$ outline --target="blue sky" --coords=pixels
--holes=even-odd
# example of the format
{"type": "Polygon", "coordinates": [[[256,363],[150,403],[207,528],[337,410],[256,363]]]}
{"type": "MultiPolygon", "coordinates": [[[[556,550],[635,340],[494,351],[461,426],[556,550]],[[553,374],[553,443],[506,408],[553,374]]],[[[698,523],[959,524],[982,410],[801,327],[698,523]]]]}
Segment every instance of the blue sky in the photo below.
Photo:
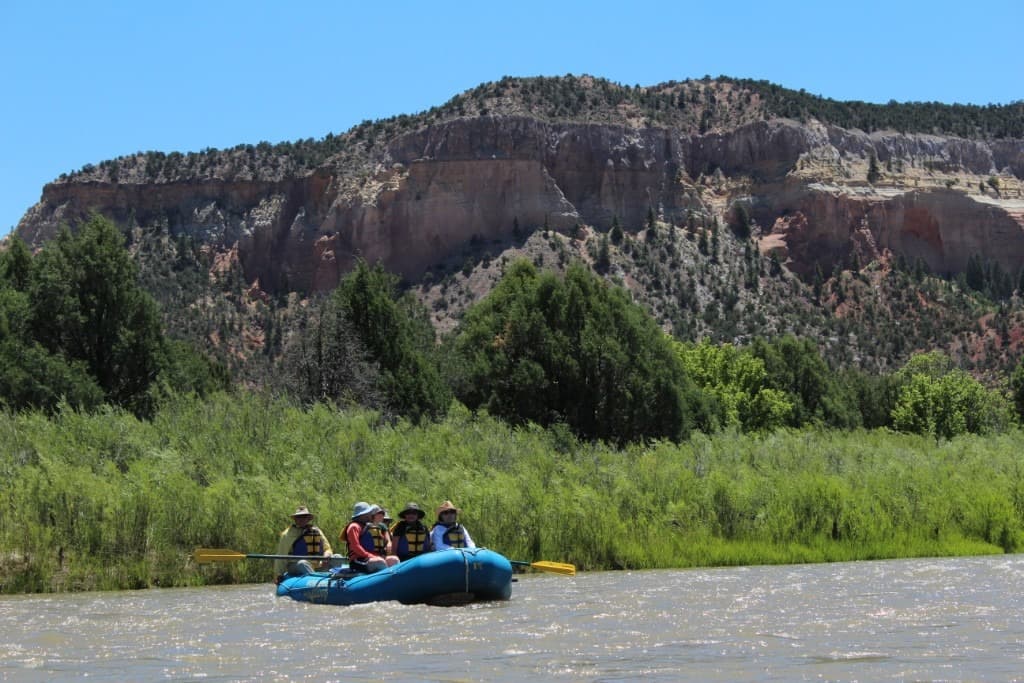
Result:
{"type": "Polygon", "coordinates": [[[509,76],[591,74],[628,85],[721,75],[761,79],[837,99],[1002,103],[1024,99],[1023,4],[1020,0],[990,0],[980,3],[873,1],[835,3],[779,1],[571,2],[521,0],[509,3],[453,2],[276,2],[219,0],[162,2],[62,2],[2,0],[0,16],[0,236],[8,233],[40,195],[44,184],[83,165],[138,151],[193,151],[266,141],[279,142],[342,132],[361,121],[423,111],[481,83],[509,76]]]}

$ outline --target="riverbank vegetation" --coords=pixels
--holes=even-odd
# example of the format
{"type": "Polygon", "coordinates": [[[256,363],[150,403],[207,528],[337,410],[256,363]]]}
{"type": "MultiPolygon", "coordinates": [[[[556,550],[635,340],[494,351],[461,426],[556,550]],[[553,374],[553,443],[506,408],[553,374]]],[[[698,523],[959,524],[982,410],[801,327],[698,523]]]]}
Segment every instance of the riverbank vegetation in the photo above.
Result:
{"type": "Polygon", "coordinates": [[[67,231],[34,255],[17,239],[0,256],[0,592],[81,590],[268,580],[271,567],[257,561],[198,568],[189,557],[195,547],[225,547],[247,552],[270,552],[295,505],[309,505],[334,540],[358,499],[392,508],[414,499],[429,509],[449,498],[461,507],[474,539],[515,559],[570,561],[585,570],[801,562],[1018,551],[1024,543],[1024,471],[1021,462],[1024,367],[984,385],[939,351],[918,354],[889,375],[828,366],[811,339],[785,335],[738,345],[672,339],[622,290],[576,263],[559,274],[512,262],[490,296],[468,310],[458,330],[438,341],[423,309],[380,267],[360,262],[331,295],[315,301],[287,336],[272,383],[258,388],[231,382],[224,367],[166,333],[113,224],[96,215],[75,235],[67,231]]]}
{"type": "Polygon", "coordinates": [[[334,543],[356,500],[379,502],[393,510],[412,499],[431,510],[445,498],[456,502],[474,539],[515,559],[570,561],[584,570],[807,562],[1019,551],[1024,543],[1024,434],[1015,429],[982,438],[967,434],[944,440],[878,430],[695,434],[685,443],[662,441],[619,448],[576,439],[566,427],[519,426],[455,406],[444,419],[418,424],[383,420],[376,411],[300,405],[259,395],[218,393],[209,397],[168,399],[148,421],[122,410],[3,413],[0,422],[0,592],[128,588],[271,580],[270,563],[255,561],[197,567],[189,557],[195,546],[225,547],[247,552],[271,552],[295,505],[308,504],[318,515],[317,521],[334,543]]]}

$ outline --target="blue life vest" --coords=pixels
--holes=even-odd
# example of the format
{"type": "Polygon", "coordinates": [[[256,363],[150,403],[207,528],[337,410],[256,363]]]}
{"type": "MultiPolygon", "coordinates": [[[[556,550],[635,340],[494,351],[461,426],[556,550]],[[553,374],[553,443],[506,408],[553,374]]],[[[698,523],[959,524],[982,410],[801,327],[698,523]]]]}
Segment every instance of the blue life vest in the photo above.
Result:
{"type": "Polygon", "coordinates": [[[456,522],[454,525],[447,527],[443,535],[443,541],[453,548],[462,548],[466,547],[465,540],[465,536],[462,525],[456,522]]]}
{"type": "Polygon", "coordinates": [[[322,533],[316,526],[304,528],[303,533],[293,542],[290,555],[303,555],[322,556],[324,552],[324,547],[323,542],[324,538],[322,533]]]}
{"type": "MultiPolygon", "coordinates": [[[[377,552],[374,541],[373,535],[370,529],[370,524],[361,524],[361,529],[359,537],[359,545],[370,554],[377,554],[377,552]]],[[[354,559],[350,548],[348,553],[349,559],[354,559]]],[[[348,546],[347,533],[345,537],[346,543],[348,546]]]]}

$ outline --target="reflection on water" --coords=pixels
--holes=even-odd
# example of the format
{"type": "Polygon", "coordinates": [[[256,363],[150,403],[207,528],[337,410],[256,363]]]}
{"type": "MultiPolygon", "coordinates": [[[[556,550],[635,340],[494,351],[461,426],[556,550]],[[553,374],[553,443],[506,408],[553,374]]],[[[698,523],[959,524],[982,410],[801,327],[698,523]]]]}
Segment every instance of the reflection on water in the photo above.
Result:
{"type": "Polygon", "coordinates": [[[1024,680],[1024,556],[992,557],[676,571],[582,573],[573,578],[549,574],[523,575],[513,587],[512,601],[445,608],[390,603],[344,607],[312,605],[274,597],[271,585],[0,598],[0,681],[98,680],[103,681],[329,681],[336,680],[453,681],[800,680],[1024,680]]]}

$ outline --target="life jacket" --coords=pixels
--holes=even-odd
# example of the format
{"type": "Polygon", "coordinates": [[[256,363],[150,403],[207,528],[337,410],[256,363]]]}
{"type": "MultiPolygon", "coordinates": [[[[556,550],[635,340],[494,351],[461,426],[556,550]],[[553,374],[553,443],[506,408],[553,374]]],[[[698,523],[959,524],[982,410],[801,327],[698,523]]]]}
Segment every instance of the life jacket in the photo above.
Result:
{"type": "Polygon", "coordinates": [[[290,555],[301,555],[322,556],[324,552],[323,535],[319,528],[312,526],[308,526],[302,530],[302,534],[293,542],[290,555]]]}
{"type": "Polygon", "coordinates": [[[368,525],[370,535],[372,536],[373,548],[371,551],[383,557],[387,554],[387,545],[384,533],[386,531],[386,527],[372,523],[368,525]]]}
{"type": "MultiPolygon", "coordinates": [[[[466,547],[464,530],[460,523],[455,523],[454,525],[447,527],[443,535],[443,541],[453,548],[462,548],[466,547]]],[[[439,524],[438,526],[444,526],[439,524]]]]}
{"type": "MultiPolygon", "coordinates": [[[[376,554],[376,549],[373,536],[371,530],[370,531],[371,524],[361,524],[361,531],[359,537],[359,545],[366,551],[372,554],[376,554]]],[[[354,559],[349,547],[348,556],[350,559],[354,559]]],[[[347,548],[348,546],[347,533],[345,537],[347,548]]]]}
{"type": "Polygon", "coordinates": [[[393,537],[395,554],[402,560],[414,557],[428,551],[429,547],[429,529],[419,520],[410,525],[403,520],[396,524],[392,531],[393,537]]]}

